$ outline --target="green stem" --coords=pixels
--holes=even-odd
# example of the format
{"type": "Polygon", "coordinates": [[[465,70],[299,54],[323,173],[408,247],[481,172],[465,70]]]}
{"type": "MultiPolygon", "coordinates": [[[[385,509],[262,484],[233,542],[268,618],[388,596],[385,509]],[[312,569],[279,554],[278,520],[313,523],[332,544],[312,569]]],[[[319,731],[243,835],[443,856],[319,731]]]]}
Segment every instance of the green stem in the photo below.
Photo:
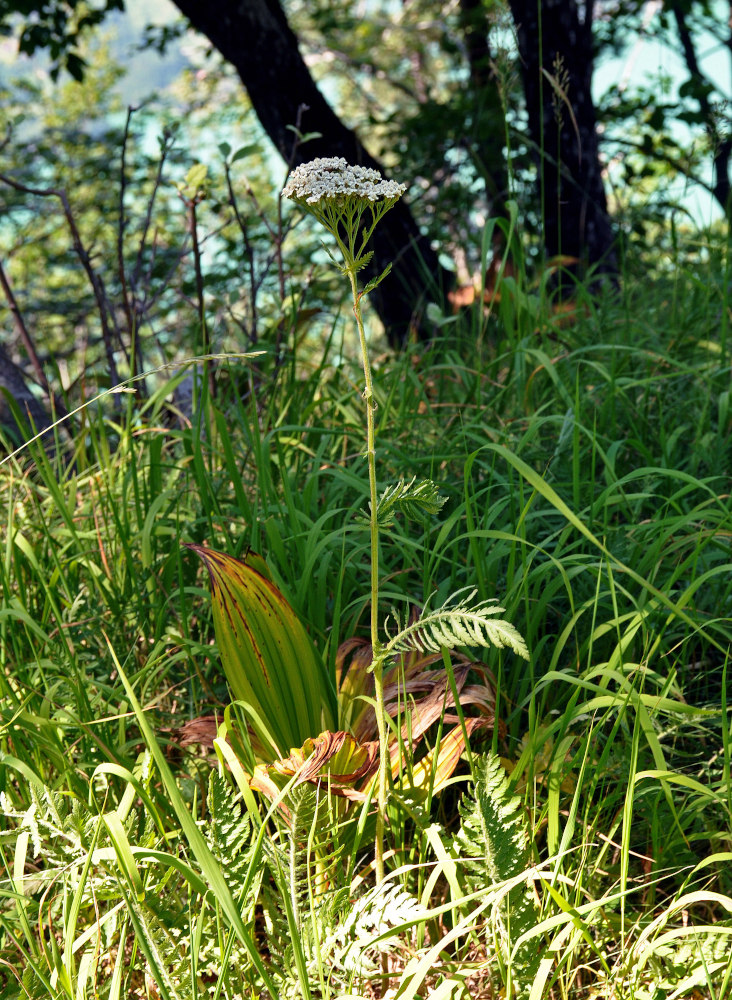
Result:
{"type": "Polygon", "coordinates": [[[371,595],[371,638],[376,705],[376,719],[380,746],[378,778],[375,847],[375,869],[377,884],[384,880],[384,831],[389,753],[386,726],[386,712],[383,681],[383,666],[379,656],[378,607],[379,585],[378,549],[377,493],[375,459],[375,431],[373,386],[355,269],[348,270],[352,291],[355,316],[358,328],[365,381],[364,395],[367,411],[367,455],[370,501],[371,595]]]}

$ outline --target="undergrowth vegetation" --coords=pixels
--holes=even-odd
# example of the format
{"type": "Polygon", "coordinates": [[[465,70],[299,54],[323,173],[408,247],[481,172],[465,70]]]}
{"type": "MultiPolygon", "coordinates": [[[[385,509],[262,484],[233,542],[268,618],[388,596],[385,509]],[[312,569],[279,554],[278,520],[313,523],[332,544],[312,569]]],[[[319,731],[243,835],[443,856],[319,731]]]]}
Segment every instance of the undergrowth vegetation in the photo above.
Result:
{"type": "Polygon", "coordinates": [[[261,749],[267,723],[231,700],[215,640],[209,588],[196,552],[211,550],[244,559],[250,550],[321,656],[343,728],[363,746],[375,740],[370,615],[369,493],[359,367],[304,302],[270,315],[278,350],[250,357],[232,355],[162,370],[145,394],[134,380],[72,416],[51,450],[36,439],[0,464],[0,491],[6,522],[0,572],[0,990],[3,998],[55,998],[432,997],[629,998],[728,997],[732,988],[732,732],[727,692],[732,623],[729,260],[718,238],[682,249],[662,268],[627,260],[620,290],[595,299],[579,286],[570,312],[552,299],[550,277],[529,278],[515,227],[506,233],[515,264],[489,305],[453,314],[444,302],[430,306],[440,338],[377,357],[372,366],[380,484],[433,480],[446,502],[423,523],[395,518],[380,530],[381,619],[469,592],[477,603],[496,600],[529,647],[527,662],[498,647],[405,655],[385,678],[391,773],[385,813],[383,882],[375,878],[376,791],[365,764],[358,787],[342,782],[343,769],[302,771],[323,748],[316,742],[288,760],[261,749]],[[173,403],[182,384],[192,387],[190,410],[173,403]]]}

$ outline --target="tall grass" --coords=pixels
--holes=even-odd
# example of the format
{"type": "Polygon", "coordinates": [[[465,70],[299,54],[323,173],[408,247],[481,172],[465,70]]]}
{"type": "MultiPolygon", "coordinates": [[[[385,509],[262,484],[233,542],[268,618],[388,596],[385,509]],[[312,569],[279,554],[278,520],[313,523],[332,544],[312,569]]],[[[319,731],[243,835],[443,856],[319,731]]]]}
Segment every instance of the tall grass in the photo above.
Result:
{"type": "Polygon", "coordinates": [[[445,326],[441,341],[384,359],[373,371],[383,478],[432,477],[448,498],[442,517],[427,527],[396,523],[384,532],[381,560],[384,595],[444,598],[464,586],[483,599],[499,596],[533,654],[527,664],[488,650],[484,661],[495,676],[498,726],[482,742],[475,736],[454,781],[440,796],[394,795],[389,804],[387,893],[369,895],[368,805],[344,818],[334,802],[315,804],[302,789],[294,842],[315,845],[324,823],[335,831],[332,895],[323,903],[301,858],[287,854],[288,830],[279,807],[257,802],[232,758],[227,772],[201,747],[180,751],[170,741],[176,727],[206,714],[230,719],[201,570],[183,543],[205,543],[239,555],[250,545],[265,556],[274,578],[332,664],[343,639],[368,633],[368,533],[357,518],[369,495],[355,370],[325,354],[281,367],[249,396],[237,392],[241,363],[231,358],[215,399],[200,376],[192,422],[172,426],[164,413],[169,383],[144,402],[129,394],[121,411],[92,410],[76,440],[73,466],[35,445],[0,466],[6,524],[0,572],[0,747],[0,991],[4,997],[382,996],[497,996],[501,983],[530,997],[726,998],[732,986],[728,941],[732,928],[729,655],[732,632],[730,444],[727,265],[714,247],[703,262],[635,281],[629,265],[620,297],[592,303],[581,291],[571,323],[553,308],[548,283],[535,288],[522,273],[506,282],[490,316],[478,309],[445,326]],[[524,871],[472,883],[458,812],[479,796],[473,756],[498,752],[508,784],[487,790],[488,810],[518,795],[528,860],[524,871]],[[504,901],[529,879],[534,917],[517,939],[503,920],[504,901]]]}

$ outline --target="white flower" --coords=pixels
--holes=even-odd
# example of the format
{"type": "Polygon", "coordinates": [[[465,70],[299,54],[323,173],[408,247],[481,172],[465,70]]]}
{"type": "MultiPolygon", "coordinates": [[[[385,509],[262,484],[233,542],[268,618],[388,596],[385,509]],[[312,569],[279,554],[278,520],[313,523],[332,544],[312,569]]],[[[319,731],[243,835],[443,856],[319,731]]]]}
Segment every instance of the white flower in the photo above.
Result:
{"type": "Polygon", "coordinates": [[[382,201],[396,201],[406,190],[406,185],[384,179],[377,170],[360,166],[352,166],[342,157],[318,158],[298,166],[291,174],[282,192],[284,196],[313,206],[323,201],[333,201],[340,202],[349,197],[364,199],[372,203],[382,201]]]}

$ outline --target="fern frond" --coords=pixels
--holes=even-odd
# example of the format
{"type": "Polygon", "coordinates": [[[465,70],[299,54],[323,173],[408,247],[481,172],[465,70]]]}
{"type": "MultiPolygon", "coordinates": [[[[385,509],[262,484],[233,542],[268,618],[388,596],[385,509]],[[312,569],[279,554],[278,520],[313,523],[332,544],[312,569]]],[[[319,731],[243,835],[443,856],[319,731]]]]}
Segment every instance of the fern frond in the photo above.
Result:
{"type": "MultiPolygon", "coordinates": [[[[22,993],[15,993],[10,995],[7,1000],[26,1000],[48,1000],[48,989],[46,985],[32,966],[27,966],[22,973],[22,993]]],[[[4,985],[4,990],[9,987],[4,985]]],[[[3,997],[7,996],[4,992],[3,997]]]]}
{"type": "Polygon", "coordinates": [[[306,964],[315,966],[323,952],[322,943],[330,928],[349,907],[348,889],[343,887],[343,858],[344,846],[339,837],[341,818],[338,814],[343,803],[307,782],[289,790],[287,801],[290,816],[282,838],[265,839],[263,845],[264,866],[272,880],[264,879],[260,899],[266,924],[267,946],[271,959],[282,971],[281,998],[298,996],[298,975],[292,938],[295,933],[306,964]]]}
{"type": "Polygon", "coordinates": [[[142,905],[131,896],[127,896],[128,912],[135,930],[138,943],[145,957],[148,970],[152,976],[161,994],[173,1000],[194,1000],[194,993],[191,979],[189,962],[180,943],[175,939],[180,937],[180,929],[169,925],[166,920],[161,920],[151,905],[142,905]]]}
{"type": "Polygon", "coordinates": [[[384,883],[371,889],[361,897],[351,901],[341,914],[342,919],[337,922],[323,942],[322,953],[327,956],[332,967],[360,976],[375,972],[381,967],[381,958],[402,948],[403,943],[399,935],[386,937],[374,944],[374,939],[383,935],[386,930],[410,924],[424,918],[426,911],[424,906],[397,883],[384,883]]]}
{"type": "Polygon", "coordinates": [[[241,808],[240,796],[217,770],[212,770],[209,775],[207,804],[209,814],[204,826],[212,849],[219,860],[225,858],[230,859],[234,854],[239,852],[251,832],[251,822],[248,815],[241,808]]]}
{"type": "MultiPolygon", "coordinates": [[[[520,799],[509,794],[507,778],[499,758],[492,754],[474,758],[475,781],[472,799],[466,795],[460,805],[461,827],[453,842],[453,850],[461,860],[468,891],[476,891],[514,879],[530,867],[527,829],[520,799]]],[[[507,964],[511,955],[512,943],[537,923],[539,918],[532,893],[527,887],[519,885],[502,894],[493,911],[492,920],[494,934],[503,963],[507,964]]],[[[528,942],[512,960],[512,977],[517,995],[527,994],[538,966],[539,956],[535,943],[528,942]]]]}
{"type": "Polygon", "coordinates": [[[398,612],[391,611],[398,632],[390,638],[384,649],[386,655],[409,652],[415,649],[419,652],[438,652],[442,649],[460,646],[506,647],[525,659],[529,658],[528,650],[522,637],[515,627],[505,620],[491,617],[506,610],[491,601],[484,601],[474,605],[469,604],[477,592],[473,590],[462,601],[456,601],[457,595],[453,595],[439,608],[433,611],[425,610],[417,621],[411,623],[405,618],[401,619],[398,612]]]}
{"type": "Polygon", "coordinates": [[[378,499],[376,513],[379,526],[383,528],[392,524],[396,513],[401,511],[408,519],[424,522],[431,516],[439,512],[446,498],[439,495],[437,487],[431,480],[423,480],[417,483],[414,477],[408,482],[401,480],[395,485],[387,487],[378,499]]]}

